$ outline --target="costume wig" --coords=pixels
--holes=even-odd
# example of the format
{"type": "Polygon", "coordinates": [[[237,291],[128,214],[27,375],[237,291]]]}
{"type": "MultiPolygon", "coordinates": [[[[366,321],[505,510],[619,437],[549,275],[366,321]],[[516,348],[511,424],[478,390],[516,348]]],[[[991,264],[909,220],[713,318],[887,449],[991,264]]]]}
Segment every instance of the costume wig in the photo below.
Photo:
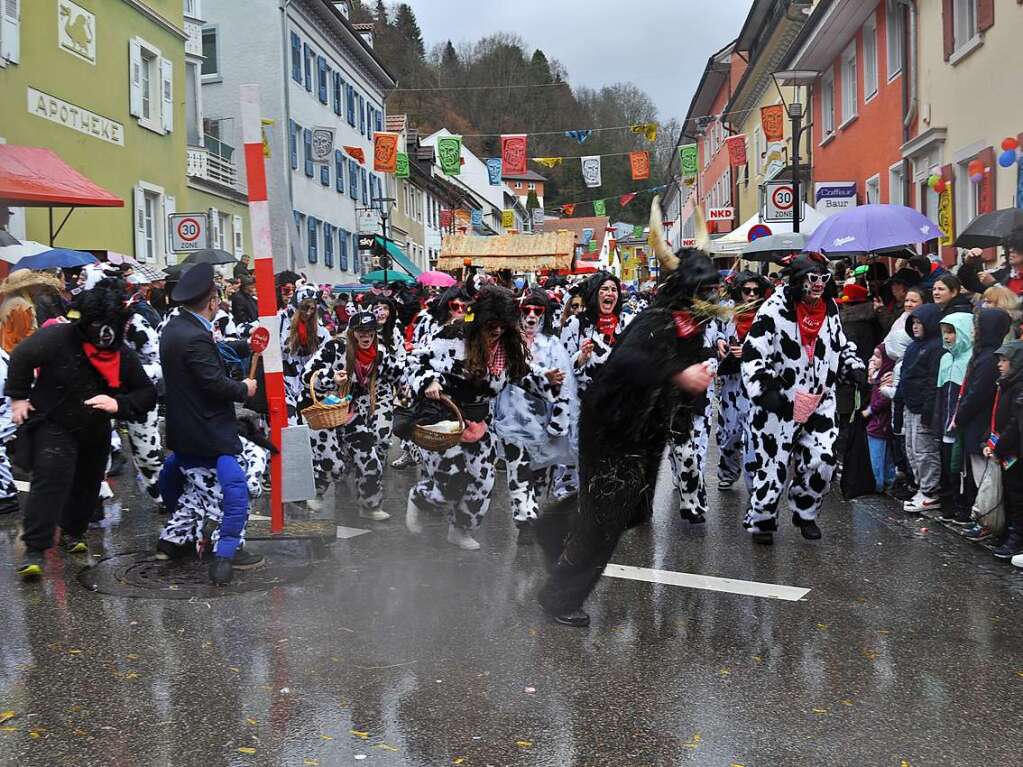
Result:
{"type": "Polygon", "coordinates": [[[394,328],[398,320],[399,307],[397,301],[390,297],[381,295],[371,297],[365,306],[366,310],[375,312],[377,306],[386,306],[390,312],[387,321],[378,327],[378,337],[382,345],[390,351],[393,351],[394,328]]]}
{"type": "Polygon", "coordinates": [[[429,311],[436,323],[442,326],[447,324],[450,319],[450,314],[449,303],[454,300],[460,300],[468,304],[472,302],[472,297],[466,289],[459,285],[455,285],[447,289],[440,294],[435,301],[429,311]]]}
{"type": "MultiPolygon", "coordinates": [[[[796,302],[803,299],[806,276],[811,273],[820,274],[831,274],[826,259],[818,254],[805,254],[797,257],[791,261],[784,271],[790,290],[790,294],[796,302]]],[[[832,279],[826,284],[823,299],[834,299],[837,295],[836,279],[832,279]]]]}
{"type": "Polygon", "coordinates": [[[111,278],[101,279],[92,289],[81,292],[76,298],[74,306],[80,316],[76,321],[77,331],[81,338],[99,348],[109,350],[119,349],[123,343],[126,327],[132,313],[126,304],[128,296],[125,283],[121,279],[111,278]]]}
{"type": "Polygon", "coordinates": [[[503,332],[498,342],[502,347],[506,358],[506,369],[511,380],[518,380],[529,373],[528,352],[519,329],[519,311],[512,292],[498,286],[487,285],[482,287],[477,294],[472,307],[462,323],[465,343],[466,371],[472,377],[483,378],[487,373],[489,358],[493,350],[487,339],[489,325],[496,322],[503,328],[503,332]]]}
{"type": "Polygon", "coordinates": [[[600,315],[599,298],[600,287],[606,282],[613,282],[618,290],[618,298],[613,310],[614,314],[620,316],[623,304],[623,293],[620,280],[609,272],[603,271],[594,274],[585,280],[580,291],[584,299],[585,307],[580,319],[585,325],[595,325],[600,315]]]}

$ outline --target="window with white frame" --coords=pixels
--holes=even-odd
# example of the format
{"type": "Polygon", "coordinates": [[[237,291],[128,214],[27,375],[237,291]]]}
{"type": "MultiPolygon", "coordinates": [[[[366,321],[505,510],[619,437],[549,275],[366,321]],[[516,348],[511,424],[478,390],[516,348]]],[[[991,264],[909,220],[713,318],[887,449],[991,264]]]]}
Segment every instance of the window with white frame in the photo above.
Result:
{"type": "Polygon", "coordinates": [[[220,74],[219,69],[219,45],[218,28],[215,26],[205,26],[202,31],[202,47],[203,59],[201,71],[203,78],[207,80],[219,78],[220,74]]]}
{"type": "Polygon", "coordinates": [[[904,23],[904,9],[898,0],[886,0],[886,41],[887,63],[887,74],[889,81],[901,73],[905,30],[904,23]]]}
{"type": "Polygon", "coordinates": [[[905,181],[904,170],[901,162],[889,168],[889,203],[895,205],[905,205],[905,189],[904,185],[905,181]]]}
{"type": "Polygon", "coordinates": [[[842,124],[847,123],[857,115],[858,98],[857,79],[857,57],[855,39],[842,54],[841,67],[841,86],[842,124]]]}
{"type": "Polygon", "coordinates": [[[165,198],[170,206],[170,198],[166,198],[162,187],[139,181],[134,188],[133,211],[133,222],[136,259],[146,263],[159,263],[165,256],[164,240],[165,198]]]}
{"type": "Polygon", "coordinates": [[[6,67],[7,62],[18,63],[20,59],[20,0],[0,0],[0,68],[6,67]]]}
{"type": "Polygon", "coordinates": [[[835,133],[835,100],[834,77],[833,72],[829,72],[822,80],[821,85],[822,138],[826,138],[835,133]]]}
{"type": "Polygon", "coordinates": [[[865,192],[866,204],[880,204],[880,175],[875,175],[868,179],[865,184],[865,192]]]}
{"type": "Polygon", "coordinates": [[[137,117],[140,126],[161,133],[171,132],[173,128],[173,61],[163,58],[159,49],[139,37],[129,40],[130,80],[129,111],[132,116],[137,117]]]}
{"type": "Polygon", "coordinates": [[[961,182],[956,188],[955,196],[957,203],[956,218],[960,228],[970,223],[979,215],[980,205],[980,196],[981,184],[972,183],[969,176],[968,167],[971,161],[979,158],[973,157],[965,160],[958,164],[956,176],[961,182]]]}
{"type": "Polygon", "coordinates": [[[862,28],[863,52],[863,60],[864,101],[870,100],[878,92],[878,62],[877,29],[876,15],[872,13],[862,28]]]}
{"type": "Polygon", "coordinates": [[[953,18],[954,46],[955,50],[959,50],[974,40],[978,36],[977,17],[977,0],[953,0],[953,18]]]}
{"type": "Polygon", "coordinates": [[[528,190],[531,191],[536,191],[536,183],[534,182],[529,182],[528,185],[528,190]]]}

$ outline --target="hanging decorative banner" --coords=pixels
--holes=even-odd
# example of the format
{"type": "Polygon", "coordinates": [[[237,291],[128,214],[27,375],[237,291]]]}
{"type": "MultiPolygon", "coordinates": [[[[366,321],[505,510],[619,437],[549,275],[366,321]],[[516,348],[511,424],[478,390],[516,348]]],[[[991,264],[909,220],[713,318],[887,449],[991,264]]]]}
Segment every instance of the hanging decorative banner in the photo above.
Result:
{"type": "Polygon", "coordinates": [[[486,162],[489,184],[492,186],[499,186],[502,181],[502,162],[500,158],[487,158],[486,162]]]}
{"type": "Polygon", "coordinates": [[[451,209],[442,209],[440,212],[440,224],[442,229],[449,229],[452,223],[453,213],[451,209]]]}
{"type": "Polygon", "coordinates": [[[527,171],[527,134],[501,135],[501,157],[503,164],[503,172],[505,176],[524,175],[527,171]]]}
{"type": "Polygon", "coordinates": [[[781,141],[784,139],[784,121],[785,113],[783,104],[761,107],[761,117],[762,129],[767,143],[781,141]]]}
{"type": "Polygon", "coordinates": [[[564,159],[560,157],[534,157],[532,161],[545,167],[550,169],[562,165],[564,159]]]}
{"type": "Polygon", "coordinates": [[[397,162],[399,133],[387,132],[374,132],[373,136],[374,150],[374,171],[382,173],[395,173],[397,162]]]}
{"type": "Polygon", "coordinates": [[[561,210],[562,214],[569,217],[574,216],[576,207],[577,204],[571,203],[569,204],[565,204],[561,206],[561,210]]]}
{"type": "Polygon", "coordinates": [[[745,133],[726,137],[725,141],[729,156],[730,165],[733,167],[743,166],[747,163],[746,140],[745,133]]]}
{"type": "Polygon", "coordinates": [[[505,230],[509,230],[515,227],[515,221],[514,210],[507,209],[502,211],[502,216],[501,220],[502,226],[505,230]]]}
{"type": "Polygon", "coordinates": [[[620,196],[619,199],[619,204],[623,207],[628,205],[637,195],[637,193],[628,193],[620,196]]]}
{"type": "Polygon", "coordinates": [[[473,210],[471,213],[471,223],[473,227],[481,227],[483,221],[482,214],[482,210],[473,210]]]}
{"type": "Polygon", "coordinates": [[[346,153],[361,164],[365,164],[365,155],[362,148],[350,146],[344,146],[343,148],[346,153]]]}
{"type": "Polygon", "coordinates": [[[640,224],[633,225],[633,239],[643,239],[645,231],[644,227],[640,224]]]}
{"type": "Polygon", "coordinates": [[[644,135],[647,140],[651,142],[656,141],[658,133],[658,127],[657,123],[640,123],[629,126],[632,133],[644,135]]]}
{"type": "Polygon", "coordinates": [[[939,195],[937,222],[941,231],[941,235],[939,241],[939,246],[953,246],[955,239],[954,202],[952,186],[946,186],[946,190],[939,195]]]}
{"type": "Polygon", "coordinates": [[[566,137],[576,140],[579,144],[583,144],[592,134],[592,130],[574,130],[565,132],[566,137]]]}
{"type": "Polygon", "coordinates": [[[585,247],[593,239],[594,233],[594,229],[586,227],[582,231],[580,237],[581,242],[585,247]]]}
{"type": "Polygon", "coordinates": [[[539,232],[543,230],[545,219],[545,213],[543,208],[537,207],[532,210],[532,223],[534,232],[539,232]]]}
{"type": "Polygon", "coordinates": [[[645,151],[631,152],[629,156],[633,180],[647,180],[650,176],[650,157],[649,152],[645,151]]]}
{"type": "Polygon", "coordinates": [[[400,152],[397,154],[395,166],[395,176],[402,179],[409,178],[410,174],[410,163],[408,154],[400,152]]]}
{"type": "Polygon", "coordinates": [[[589,252],[597,252],[597,244],[596,240],[591,240],[588,244],[587,248],[589,252]]]}
{"type": "Polygon", "coordinates": [[[698,172],[698,156],[696,143],[679,147],[680,163],[680,174],[684,182],[696,179],[698,172]]]}
{"type": "Polygon", "coordinates": [[[589,188],[596,188],[602,186],[601,173],[601,158],[598,154],[597,156],[586,156],[581,158],[581,164],[582,174],[585,185],[589,188]]]}
{"type": "Polygon", "coordinates": [[[448,175],[459,175],[461,168],[461,155],[462,139],[460,135],[458,136],[444,136],[437,139],[437,152],[440,166],[443,172],[448,175]]]}
{"type": "Polygon", "coordinates": [[[595,200],[593,203],[593,210],[595,216],[606,216],[606,201],[602,199],[600,200],[595,200]]]}

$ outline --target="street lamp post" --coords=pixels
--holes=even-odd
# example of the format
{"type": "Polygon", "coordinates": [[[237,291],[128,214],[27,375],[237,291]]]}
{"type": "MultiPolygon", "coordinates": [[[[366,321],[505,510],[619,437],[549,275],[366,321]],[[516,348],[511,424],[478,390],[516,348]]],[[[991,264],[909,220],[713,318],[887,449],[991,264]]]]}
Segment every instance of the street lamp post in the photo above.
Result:
{"type": "Polygon", "coordinates": [[[386,290],[388,284],[388,268],[390,265],[390,257],[387,248],[388,240],[388,215],[389,203],[396,202],[396,198],[382,197],[372,197],[370,203],[381,203],[379,210],[381,217],[381,224],[384,253],[380,260],[383,271],[384,285],[386,290]]]}
{"type": "Polygon", "coordinates": [[[802,104],[798,102],[788,104],[788,112],[791,120],[793,141],[792,153],[793,173],[793,200],[792,229],[793,233],[800,233],[800,214],[801,210],[800,199],[800,139],[802,131],[801,123],[803,114],[802,109],[802,104]]]}

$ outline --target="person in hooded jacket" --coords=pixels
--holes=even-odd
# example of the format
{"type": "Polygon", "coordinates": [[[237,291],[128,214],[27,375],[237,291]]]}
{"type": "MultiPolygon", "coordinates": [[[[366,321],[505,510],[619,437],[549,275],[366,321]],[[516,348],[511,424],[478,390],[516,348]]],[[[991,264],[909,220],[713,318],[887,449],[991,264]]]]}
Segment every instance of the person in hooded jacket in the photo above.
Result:
{"type": "Polygon", "coordinates": [[[940,508],[940,438],[932,430],[937,390],[936,385],[939,365],[944,352],[940,335],[941,307],[929,302],[915,309],[905,323],[907,331],[913,338],[904,355],[895,397],[896,407],[903,406],[906,450],[918,489],[915,495],[904,503],[904,510],[910,513],[917,513],[940,508]]]}
{"type": "Polygon", "coordinates": [[[882,342],[876,349],[868,364],[868,382],[872,385],[869,403],[861,413],[866,420],[866,429],[872,469],[874,475],[876,492],[879,494],[889,492],[895,480],[895,465],[892,444],[894,438],[892,430],[892,407],[890,397],[883,392],[883,382],[890,382],[895,366],[895,359],[882,342]]]}
{"type": "Polygon", "coordinates": [[[941,437],[942,496],[951,502],[943,505],[940,521],[948,523],[968,523],[971,510],[972,497],[975,493],[971,476],[964,472],[964,454],[960,437],[957,431],[957,412],[961,391],[973,350],[974,336],[974,316],[963,311],[942,316],[941,323],[942,342],[946,352],[940,359],[937,381],[937,396],[932,430],[941,437]]]}
{"type": "Polygon", "coordinates": [[[1006,518],[1006,539],[991,552],[996,558],[1006,560],[1011,559],[1013,565],[1023,567],[1023,464],[1018,460],[1023,440],[1021,436],[1023,421],[1020,416],[1023,405],[1023,341],[1013,341],[998,348],[995,353],[999,375],[994,406],[990,422],[990,433],[983,449],[984,457],[996,458],[1002,465],[1002,495],[1006,518]]]}
{"type": "MultiPolygon", "coordinates": [[[[876,311],[870,300],[867,288],[856,282],[842,287],[837,301],[842,328],[865,368],[874,351],[882,338],[882,328],[876,311]]],[[[839,385],[836,392],[839,433],[836,444],[836,455],[844,455],[853,413],[857,407],[855,397],[857,388],[848,382],[839,385]]],[[[868,405],[868,401],[862,401],[858,404],[861,409],[868,405]]]]}
{"type": "Polygon", "coordinates": [[[891,490],[892,495],[902,501],[910,500],[918,490],[906,451],[904,415],[904,410],[896,396],[900,379],[904,356],[912,340],[907,328],[907,322],[913,311],[925,302],[924,291],[916,286],[905,290],[902,297],[903,313],[897,318],[883,342],[887,353],[895,362],[891,376],[881,382],[880,392],[891,401],[892,413],[892,447],[896,468],[902,473],[901,477],[897,476],[895,484],[891,490]]]}
{"type": "MultiPolygon", "coordinates": [[[[969,460],[970,472],[975,487],[979,487],[986,467],[986,462],[983,451],[990,429],[991,413],[993,409],[999,375],[995,351],[1002,346],[1010,323],[1008,314],[1003,309],[981,309],[977,317],[976,335],[972,357],[965,376],[955,418],[957,435],[963,440],[964,460],[969,460]]],[[[953,521],[955,525],[968,526],[973,524],[972,515],[964,514],[953,521]]]]}

